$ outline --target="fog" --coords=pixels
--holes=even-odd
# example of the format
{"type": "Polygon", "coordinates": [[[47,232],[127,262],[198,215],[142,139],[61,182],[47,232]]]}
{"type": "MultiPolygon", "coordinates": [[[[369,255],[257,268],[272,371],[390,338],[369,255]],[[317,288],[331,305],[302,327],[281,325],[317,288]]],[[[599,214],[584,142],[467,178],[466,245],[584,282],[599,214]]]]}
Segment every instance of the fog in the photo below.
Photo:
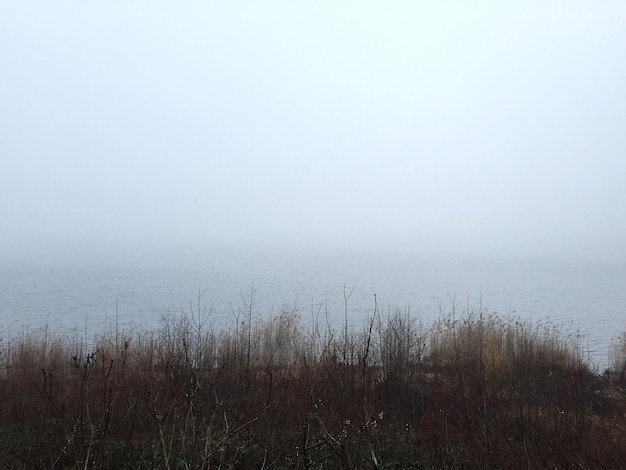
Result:
{"type": "Polygon", "coordinates": [[[366,251],[578,258],[626,262],[626,3],[619,1],[591,2],[419,2],[58,2],[1,2],[0,7],[0,262],[49,256],[118,256],[212,249],[366,251]]]}

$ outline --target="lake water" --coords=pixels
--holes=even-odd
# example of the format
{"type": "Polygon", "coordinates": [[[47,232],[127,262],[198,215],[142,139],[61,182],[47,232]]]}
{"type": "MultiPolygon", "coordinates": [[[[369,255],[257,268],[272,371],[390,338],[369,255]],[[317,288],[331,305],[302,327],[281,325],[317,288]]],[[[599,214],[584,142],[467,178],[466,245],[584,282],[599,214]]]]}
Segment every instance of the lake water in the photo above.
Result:
{"type": "Polygon", "coordinates": [[[240,253],[236,256],[218,255],[160,257],[158,262],[127,259],[101,262],[33,264],[0,269],[0,335],[6,338],[47,325],[54,331],[64,334],[75,332],[80,336],[88,338],[114,324],[116,317],[119,326],[145,329],[157,327],[162,314],[189,311],[190,304],[196,305],[199,291],[211,309],[215,324],[228,327],[253,291],[255,310],[265,316],[285,304],[298,306],[304,323],[320,308],[329,312],[331,320],[341,324],[344,312],[344,293],[354,289],[348,303],[349,323],[359,328],[373,311],[375,294],[380,309],[400,308],[419,313],[425,326],[449,312],[455,303],[457,312],[479,308],[532,321],[549,320],[560,327],[563,333],[584,334],[583,343],[590,357],[599,368],[606,365],[613,340],[626,329],[626,267],[622,265],[518,260],[491,260],[410,256],[303,254],[240,253]]]}

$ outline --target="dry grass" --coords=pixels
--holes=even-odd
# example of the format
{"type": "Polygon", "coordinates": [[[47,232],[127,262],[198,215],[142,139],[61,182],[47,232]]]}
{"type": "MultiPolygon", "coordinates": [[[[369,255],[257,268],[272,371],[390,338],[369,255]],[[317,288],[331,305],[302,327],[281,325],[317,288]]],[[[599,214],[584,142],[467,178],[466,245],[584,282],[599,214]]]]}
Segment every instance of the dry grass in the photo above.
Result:
{"type": "Polygon", "coordinates": [[[361,332],[337,331],[318,321],[304,329],[296,307],[286,307],[272,318],[261,318],[248,303],[238,312],[230,329],[215,329],[212,324],[213,313],[199,301],[183,315],[164,317],[157,331],[107,334],[97,338],[93,346],[52,336],[47,330],[6,340],[0,358],[0,468],[618,468],[626,459],[626,440],[623,361],[616,363],[618,373],[598,377],[580,356],[578,346],[552,326],[479,313],[451,314],[427,328],[409,311],[375,312],[361,332]]]}

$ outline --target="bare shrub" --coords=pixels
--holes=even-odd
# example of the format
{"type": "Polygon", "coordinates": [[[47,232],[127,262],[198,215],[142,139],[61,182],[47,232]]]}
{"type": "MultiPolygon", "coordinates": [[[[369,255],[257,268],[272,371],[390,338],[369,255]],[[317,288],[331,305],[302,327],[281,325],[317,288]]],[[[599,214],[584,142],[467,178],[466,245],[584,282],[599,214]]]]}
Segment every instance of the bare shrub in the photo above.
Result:
{"type": "MultiPolygon", "coordinates": [[[[392,309],[380,315],[376,302],[363,327],[333,329],[323,306],[312,308],[312,325],[304,329],[298,308],[284,305],[275,315],[261,316],[251,301],[235,312],[233,326],[217,330],[212,322],[213,314],[200,294],[196,302],[176,315],[164,315],[157,331],[107,331],[92,341],[73,341],[50,334],[46,329],[2,342],[0,381],[0,468],[412,468],[618,468],[626,457],[625,432],[626,402],[621,381],[597,377],[581,357],[576,335],[564,336],[551,323],[532,323],[482,312],[452,313],[426,329],[411,311],[392,309]]],[[[615,367],[623,375],[623,360],[616,358],[615,367]]]]}

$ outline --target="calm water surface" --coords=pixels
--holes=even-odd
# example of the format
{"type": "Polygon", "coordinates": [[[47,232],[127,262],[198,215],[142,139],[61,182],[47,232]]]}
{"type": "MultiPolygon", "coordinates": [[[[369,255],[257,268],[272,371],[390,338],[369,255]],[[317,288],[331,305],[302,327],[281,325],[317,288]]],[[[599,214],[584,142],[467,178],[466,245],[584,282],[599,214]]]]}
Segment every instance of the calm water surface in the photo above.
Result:
{"type": "Polygon", "coordinates": [[[128,260],[115,262],[33,265],[0,269],[0,335],[6,338],[47,325],[53,331],[88,338],[117,323],[119,327],[142,329],[158,327],[160,316],[169,313],[176,314],[196,307],[199,291],[205,304],[211,308],[213,323],[228,328],[239,310],[252,298],[256,312],[264,316],[286,305],[298,307],[305,324],[320,307],[338,325],[344,312],[344,293],[354,289],[348,303],[349,320],[356,327],[361,326],[374,309],[374,294],[380,309],[407,308],[419,314],[426,325],[450,312],[454,304],[457,312],[482,309],[535,322],[548,320],[561,327],[563,333],[584,334],[583,343],[591,359],[601,368],[606,364],[612,341],[626,329],[626,267],[567,262],[495,261],[424,257],[301,255],[249,255],[230,256],[198,256],[146,262],[128,260]]]}

